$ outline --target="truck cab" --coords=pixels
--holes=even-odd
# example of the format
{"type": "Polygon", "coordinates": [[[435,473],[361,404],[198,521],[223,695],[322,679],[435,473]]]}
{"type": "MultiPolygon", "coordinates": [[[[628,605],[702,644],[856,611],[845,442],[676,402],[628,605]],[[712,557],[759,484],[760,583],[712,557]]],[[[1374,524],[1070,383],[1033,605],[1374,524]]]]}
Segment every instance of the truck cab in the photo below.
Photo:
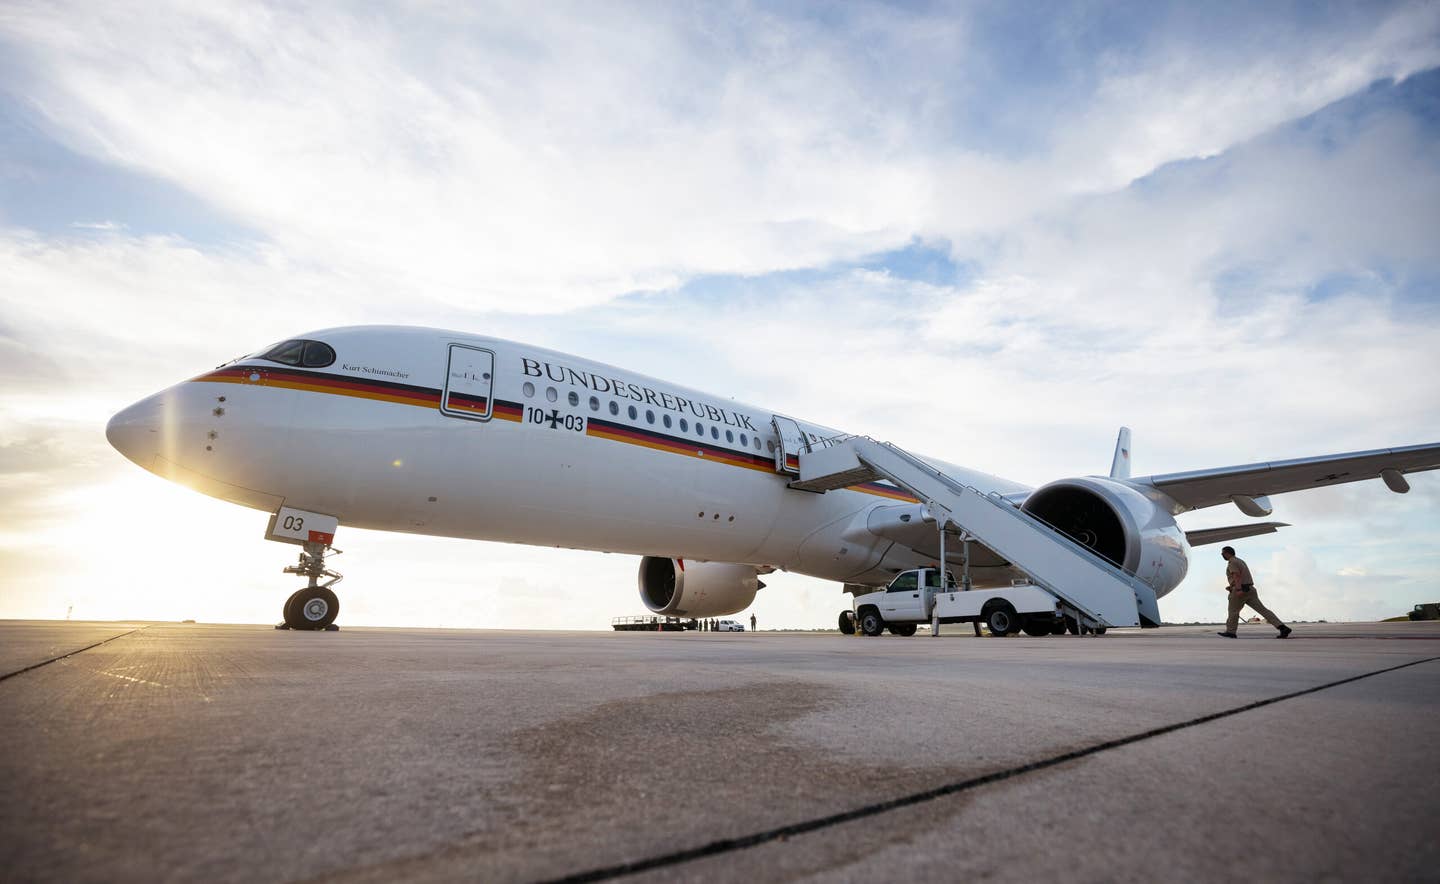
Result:
{"type": "MultiPolygon", "coordinates": [[[[929,604],[925,594],[942,591],[939,568],[919,568],[901,572],[882,590],[855,597],[856,620],[868,634],[876,634],[888,626],[891,632],[898,635],[914,634],[916,623],[928,619],[929,604]],[[868,630],[864,621],[865,612],[871,611],[880,619],[878,624],[871,623],[868,630]]],[[[946,571],[944,592],[958,591],[953,575],[946,571]]]]}

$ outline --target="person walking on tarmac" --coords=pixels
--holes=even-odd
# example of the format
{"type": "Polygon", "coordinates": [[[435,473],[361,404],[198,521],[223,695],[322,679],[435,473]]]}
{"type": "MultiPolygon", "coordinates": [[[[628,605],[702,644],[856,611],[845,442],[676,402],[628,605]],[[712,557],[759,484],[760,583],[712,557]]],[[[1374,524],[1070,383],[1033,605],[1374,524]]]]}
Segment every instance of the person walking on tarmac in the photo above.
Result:
{"type": "Polygon", "coordinates": [[[1241,609],[1247,605],[1263,617],[1280,632],[1277,638],[1288,638],[1292,630],[1260,601],[1248,565],[1236,555],[1233,547],[1225,546],[1220,552],[1227,563],[1226,570],[1228,589],[1228,613],[1225,631],[1216,634],[1222,637],[1235,639],[1241,609]]]}

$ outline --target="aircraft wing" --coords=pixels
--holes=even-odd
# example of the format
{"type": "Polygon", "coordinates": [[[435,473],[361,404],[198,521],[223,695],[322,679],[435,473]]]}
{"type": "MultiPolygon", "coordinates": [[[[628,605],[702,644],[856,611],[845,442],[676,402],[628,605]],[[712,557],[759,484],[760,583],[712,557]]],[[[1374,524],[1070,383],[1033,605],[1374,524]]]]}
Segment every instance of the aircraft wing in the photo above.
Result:
{"type": "Polygon", "coordinates": [[[1229,503],[1234,496],[1256,497],[1377,478],[1386,470],[1394,470],[1401,474],[1440,468],[1440,443],[1244,465],[1197,471],[1156,475],[1130,480],[1132,484],[1151,485],[1189,510],[1229,503]]]}

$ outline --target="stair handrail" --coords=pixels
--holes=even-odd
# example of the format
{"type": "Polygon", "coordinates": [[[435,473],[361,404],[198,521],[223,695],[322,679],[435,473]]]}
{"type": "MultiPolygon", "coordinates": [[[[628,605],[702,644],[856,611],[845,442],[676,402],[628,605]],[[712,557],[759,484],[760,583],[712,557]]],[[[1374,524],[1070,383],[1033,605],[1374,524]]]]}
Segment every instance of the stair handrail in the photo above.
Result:
{"type": "MultiPolygon", "coordinates": [[[[1142,587],[1149,592],[1155,592],[1154,587],[1095,553],[1093,549],[1078,542],[1053,525],[1011,504],[1002,497],[998,500],[992,499],[987,493],[952,477],[918,457],[895,445],[866,436],[852,436],[851,438],[863,439],[885,448],[913,465],[931,473],[957,493],[971,492],[998,509],[1023,522],[1033,521],[1048,528],[1055,538],[1081,554],[1081,559],[1111,576],[1117,576],[1133,589],[1142,587]]],[[[912,492],[919,494],[919,490],[911,488],[912,492]]]]}

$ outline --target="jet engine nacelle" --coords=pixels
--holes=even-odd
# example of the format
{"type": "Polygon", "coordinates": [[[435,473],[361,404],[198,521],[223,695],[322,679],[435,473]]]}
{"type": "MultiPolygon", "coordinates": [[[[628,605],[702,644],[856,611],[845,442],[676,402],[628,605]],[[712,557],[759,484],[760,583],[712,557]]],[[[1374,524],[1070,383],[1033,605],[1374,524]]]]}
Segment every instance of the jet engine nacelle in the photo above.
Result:
{"type": "Polygon", "coordinates": [[[1056,481],[1039,488],[1027,497],[1021,508],[1149,584],[1161,597],[1180,584],[1188,570],[1188,542],[1170,512],[1129,484],[1108,478],[1086,477],[1056,481]]]}
{"type": "Polygon", "coordinates": [[[642,601],[650,611],[660,615],[701,618],[722,616],[737,613],[750,605],[759,589],[763,587],[755,567],[741,564],[701,562],[646,556],[641,561],[639,571],[639,590],[642,601]]]}

